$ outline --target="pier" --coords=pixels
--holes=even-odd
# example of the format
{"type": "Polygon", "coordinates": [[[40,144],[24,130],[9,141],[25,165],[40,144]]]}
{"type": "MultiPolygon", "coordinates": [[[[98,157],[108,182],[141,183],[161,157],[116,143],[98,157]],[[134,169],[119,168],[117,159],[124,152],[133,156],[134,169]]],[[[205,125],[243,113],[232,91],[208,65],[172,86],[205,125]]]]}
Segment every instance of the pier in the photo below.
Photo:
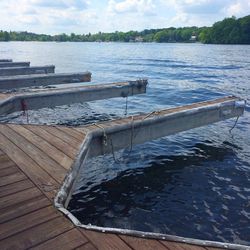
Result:
{"type": "MultiPolygon", "coordinates": [[[[110,228],[103,228],[95,226],[83,225],[67,210],[67,206],[73,192],[80,168],[84,167],[84,163],[87,158],[110,153],[120,149],[128,147],[161,137],[221,121],[242,115],[245,107],[245,102],[237,97],[229,96],[210,101],[196,103],[184,106],[156,111],[150,113],[73,128],[73,127],[62,126],[19,124],[0,124],[0,235],[0,249],[135,249],[186,250],[247,249],[247,246],[184,238],[176,236],[110,228]]],[[[112,84],[100,86],[85,86],[90,91],[97,90],[106,98],[117,96],[125,97],[129,95],[143,93],[146,89],[147,81],[138,81],[123,83],[117,86],[112,84]],[[114,89],[115,93],[109,94],[114,89]],[[141,85],[137,89],[136,84],[141,85]],[[131,87],[134,83],[136,87],[131,87]]],[[[42,92],[45,101],[48,97],[48,104],[58,105],[65,102],[53,101],[62,89],[56,90],[52,89],[42,92]]],[[[36,109],[35,103],[40,102],[40,91],[28,95],[34,96],[34,103],[28,98],[25,93],[21,93],[30,107],[36,109]]],[[[78,102],[90,100],[83,96],[79,96],[78,102]]],[[[7,95],[3,92],[0,96],[4,101],[7,95]]],[[[20,101],[19,97],[10,96],[6,98],[12,98],[20,101]]],[[[15,111],[21,110],[19,104],[15,111]]],[[[79,91],[77,86],[74,93],[79,91]]]]}
{"type": "Polygon", "coordinates": [[[30,66],[30,62],[13,62],[12,60],[8,59],[1,59],[0,64],[0,68],[18,67],[28,67],[30,66]]]}
{"type": "Polygon", "coordinates": [[[146,92],[147,80],[138,80],[136,81],[125,82],[106,84],[98,84],[94,85],[73,87],[63,88],[45,89],[35,90],[27,92],[13,93],[0,93],[0,115],[4,115],[19,111],[32,110],[40,109],[45,107],[50,108],[57,106],[75,103],[86,102],[105,99],[109,98],[120,97],[126,97],[139,94],[142,94],[146,92]]]}
{"type": "Polygon", "coordinates": [[[1,68],[0,72],[0,76],[4,76],[19,75],[23,75],[40,74],[55,73],[55,66],[53,65],[46,65],[48,66],[43,66],[25,67],[13,67],[7,68],[9,67],[1,68]]]}
{"type": "Polygon", "coordinates": [[[0,78],[0,90],[8,90],[20,88],[39,86],[55,85],[60,84],[76,83],[85,82],[89,82],[91,79],[91,73],[89,72],[84,72],[82,73],[63,73],[53,74],[47,73],[49,74],[28,75],[24,75],[6,76],[0,78]]]}

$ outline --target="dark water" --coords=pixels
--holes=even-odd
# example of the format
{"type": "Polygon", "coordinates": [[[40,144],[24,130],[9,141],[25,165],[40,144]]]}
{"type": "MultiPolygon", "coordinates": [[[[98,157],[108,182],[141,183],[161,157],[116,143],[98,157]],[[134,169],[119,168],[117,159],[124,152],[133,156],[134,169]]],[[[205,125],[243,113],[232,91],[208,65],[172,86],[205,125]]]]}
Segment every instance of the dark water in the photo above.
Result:
{"type": "MultiPolygon", "coordinates": [[[[112,155],[98,157],[89,161],[82,170],[77,189],[74,194],[69,207],[82,223],[164,233],[195,238],[245,244],[250,244],[250,108],[248,103],[244,116],[240,118],[236,127],[230,135],[229,129],[233,126],[235,119],[208,126],[133,147],[130,155],[126,149],[115,153],[115,157],[121,158],[120,163],[115,163],[112,155]]],[[[226,95],[236,95],[250,101],[250,46],[232,46],[189,44],[129,44],[97,43],[0,43],[0,57],[11,57],[17,60],[30,60],[36,65],[56,63],[57,72],[90,70],[93,74],[93,82],[107,82],[148,78],[150,83],[147,94],[129,98],[128,109],[130,115],[173,106],[211,99],[226,95]]],[[[31,123],[39,123],[79,125],[124,116],[125,100],[121,98],[59,107],[55,109],[45,109],[29,112],[31,123]]],[[[18,113],[8,119],[13,122],[25,122],[25,118],[18,113]]]]}

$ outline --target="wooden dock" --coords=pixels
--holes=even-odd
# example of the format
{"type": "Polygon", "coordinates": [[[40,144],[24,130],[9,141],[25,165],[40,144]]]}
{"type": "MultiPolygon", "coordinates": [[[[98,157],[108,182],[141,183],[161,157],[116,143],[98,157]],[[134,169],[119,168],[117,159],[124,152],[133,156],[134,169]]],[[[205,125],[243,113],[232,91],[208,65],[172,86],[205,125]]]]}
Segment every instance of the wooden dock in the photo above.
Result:
{"type": "MultiPolygon", "coordinates": [[[[72,184],[69,189],[73,189],[74,184],[66,182],[79,163],[85,144],[91,134],[91,142],[88,157],[99,155],[123,148],[131,141],[135,144],[211,123],[241,115],[245,109],[239,99],[234,97],[226,97],[217,100],[189,105],[116,120],[75,128],[63,126],[0,124],[0,249],[82,249],[99,249],[107,250],[119,249],[184,250],[214,250],[223,248],[238,249],[248,249],[243,246],[231,246],[222,243],[216,244],[184,238],[176,240],[165,237],[157,239],[130,236],[120,233],[97,232],[78,227],[69,218],[70,214],[63,205],[58,203],[58,198],[64,187],[65,183],[72,184]],[[65,208],[62,214],[59,210],[58,204],[65,208]],[[108,140],[104,151],[103,146],[107,136],[108,140]],[[185,119],[192,121],[189,125],[185,119]]],[[[84,81],[90,81],[91,74],[76,75],[52,74],[32,75],[38,68],[30,68],[30,62],[14,62],[10,59],[0,59],[0,70],[4,74],[10,74],[15,76],[0,77],[0,90],[31,86],[50,85],[52,80],[57,84],[84,81]]],[[[68,103],[82,101],[81,89],[92,90],[91,94],[84,101],[91,100],[99,86],[88,87],[79,87],[67,89],[37,90],[33,89],[33,93],[16,92],[6,93],[0,93],[0,105],[7,100],[10,106],[5,109],[2,107],[3,114],[20,110],[20,100],[25,99],[26,108],[38,108],[68,103]],[[17,106],[12,108],[10,104],[12,100],[17,100],[17,106]],[[60,97],[62,93],[68,98],[62,102],[60,97]]],[[[99,99],[120,96],[124,97],[135,94],[144,93],[147,83],[142,80],[143,84],[136,89],[130,83],[120,83],[116,86],[105,86],[99,87],[99,99]]],[[[66,193],[69,200],[70,195],[66,193]]]]}
{"type": "Polygon", "coordinates": [[[122,235],[96,232],[75,227],[69,219],[68,219],[53,206],[53,200],[66,174],[72,165],[75,158],[89,128],[85,127],[80,129],[56,126],[21,125],[2,124],[0,126],[0,200],[0,249],[26,249],[30,248],[35,249],[134,249],[185,250],[211,250],[217,248],[204,247],[167,241],[141,238],[122,235]]]}

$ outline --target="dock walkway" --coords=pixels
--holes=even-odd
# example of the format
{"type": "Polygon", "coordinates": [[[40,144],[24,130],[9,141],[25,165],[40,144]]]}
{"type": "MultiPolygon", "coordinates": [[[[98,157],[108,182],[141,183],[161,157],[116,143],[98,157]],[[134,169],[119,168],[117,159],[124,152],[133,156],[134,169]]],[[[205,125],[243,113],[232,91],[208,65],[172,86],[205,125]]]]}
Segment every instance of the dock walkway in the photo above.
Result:
{"type": "Polygon", "coordinates": [[[76,228],[69,219],[68,219],[53,206],[53,200],[66,174],[70,168],[77,154],[81,144],[85,137],[85,128],[80,129],[58,126],[23,125],[5,124],[0,124],[0,131],[0,212],[0,249],[7,249],[97,249],[150,249],[181,250],[185,249],[194,250],[211,250],[215,248],[197,246],[193,245],[159,240],[139,238],[129,236],[95,232],[88,230],[76,228]]]}

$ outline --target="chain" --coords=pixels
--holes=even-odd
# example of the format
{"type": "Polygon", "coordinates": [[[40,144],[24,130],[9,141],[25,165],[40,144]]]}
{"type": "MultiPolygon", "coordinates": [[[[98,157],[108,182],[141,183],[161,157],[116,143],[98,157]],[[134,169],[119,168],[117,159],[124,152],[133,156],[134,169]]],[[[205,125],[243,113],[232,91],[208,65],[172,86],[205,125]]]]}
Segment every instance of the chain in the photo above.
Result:
{"type": "Polygon", "coordinates": [[[230,135],[232,131],[236,126],[238,122],[239,118],[239,115],[236,119],[236,120],[233,126],[229,131],[230,135]]]}
{"type": "Polygon", "coordinates": [[[128,96],[126,96],[125,106],[125,110],[124,115],[127,116],[128,110],[128,96]]]}

